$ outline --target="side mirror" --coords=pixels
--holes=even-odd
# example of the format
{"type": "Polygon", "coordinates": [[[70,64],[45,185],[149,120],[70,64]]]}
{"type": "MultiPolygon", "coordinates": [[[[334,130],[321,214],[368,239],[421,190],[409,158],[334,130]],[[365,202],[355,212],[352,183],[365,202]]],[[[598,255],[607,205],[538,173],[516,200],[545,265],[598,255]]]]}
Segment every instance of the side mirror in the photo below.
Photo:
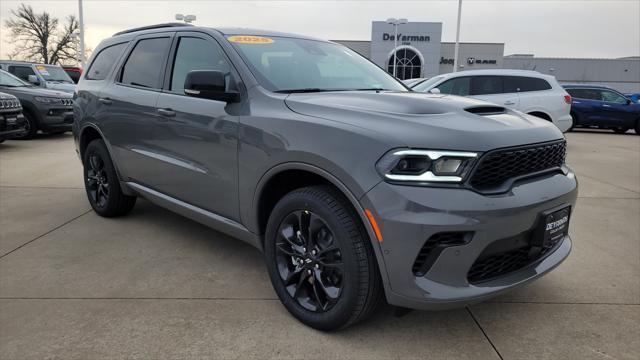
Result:
{"type": "Polygon", "coordinates": [[[429,93],[435,94],[439,94],[442,92],[437,88],[438,87],[434,88],[430,90],[429,89],[429,93]]]}
{"type": "Polygon", "coordinates": [[[184,87],[185,94],[189,96],[221,101],[228,102],[226,103],[238,102],[240,99],[239,92],[227,91],[226,88],[225,74],[221,71],[207,70],[195,70],[189,72],[185,78],[184,87]]]}
{"type": "Polygon", "coordinates": [[[33,84],[35,85],[39,85],[39,83],[38,79],[36,75],[28,75],[28,82],[33,84]]]}
{"type": "Polygon", "coordinates": [[[632,100],[628,98],[626,98],[626,104],[628,105],[632,103],[632,100]]]}

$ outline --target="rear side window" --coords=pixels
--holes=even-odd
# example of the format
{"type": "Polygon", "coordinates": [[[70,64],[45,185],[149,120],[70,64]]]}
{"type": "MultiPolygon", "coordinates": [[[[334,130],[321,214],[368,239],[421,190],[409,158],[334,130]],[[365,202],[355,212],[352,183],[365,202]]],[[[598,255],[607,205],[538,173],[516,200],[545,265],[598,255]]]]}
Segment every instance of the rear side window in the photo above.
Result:
{"type": "Polygon", "coordinates": [[[459,77],[446,81],[436,87],[444,94],[449,94],[462,96],[466,96],[470,94],[471,81],[471,77],[459,77]]]}
{"type": "MultiPolygon", "coordinates": [[[[84,79],[91,80],[104,80],[111,70],[119,56],[120,56],[126,44],[125,42],[107,47],[100,51],[92,63],[84,79]]],[[[72,74],[74,72],[68,72],[72,79],[76,80],[72,74]]]]}
{"type": "Polygon", "coordinates": [[[504,93],[504,84],[502,76],[477,76],[473,78],[473,84],[472,95],[482,95],[497,94],[504,93]]]}
{"type": "Polygon", "coordinates": [[[224,56],[220,46],[200,38],[182,37],[179,42],[174,62],[170,90],[175,93],[184,94],[184,84],[187,73],[194,70],[216,70],[228,75],[230,71],[230,67],[224,56]]]}
{"type": "Polygon", "coordinates": [[[521,77],[511,77],[510,81],[514,82],[518,92],[539,91],[544,90],[548,90],[552,88],[550,84],[546,80],[538,78],[530,77],[521,77]]]}
{"type": "Polygon", "coordinates": [[[168,49],[170,45],[170,38],[160,38],[144,39],[139,41],[129,56],[122,70],[121,82],[125,84],[155,89],[159,89],[161,86],[164,66],[168,49]]]}
{"type": "Polygon", "coordinates": [[[9,66],[8,71],[12,74],[21,79],[25,81],[28,81],[28,76],[31,75],[36,75],[34,71],[31,67],[27,66],[9,66]]]}
{"type": "Polygon", "coordinates": [[[592,89],[584,89],[580,88],[582,89],[565,89],[572,97],[573,98],[578,99],[597,100],[601,100],[601,96],[596,90],[592,89]]]}
{"type": "Polygon", "coordinates": [[[612,91],[604,90],[598,90],[601,94],[601,100],[607,102],[611,102],[615,103],[624,104],[627,102],[626,98],[612,91]]]}

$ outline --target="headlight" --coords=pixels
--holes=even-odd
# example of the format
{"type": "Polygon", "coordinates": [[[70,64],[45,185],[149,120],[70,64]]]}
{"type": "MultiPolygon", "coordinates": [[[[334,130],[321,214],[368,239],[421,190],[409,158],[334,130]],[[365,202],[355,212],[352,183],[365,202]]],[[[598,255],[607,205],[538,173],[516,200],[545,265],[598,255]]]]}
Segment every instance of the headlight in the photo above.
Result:
{"type": "Polygon", "coordinates": [[[427,150],[396,150],[388,153],[379,160],[376,166],[379,172],[388,180],[402,182],[434,182],[459,183],[463,181],[466,175],[478,157],[478,153],[472,152],[449,151],[427,150]]]}
{"type": "Polygon", "coordinates": [[[48,104],[62,104],[63,100],[59,98],[47,97],[34,97],[35,100],[41,103],[48,104]]]}

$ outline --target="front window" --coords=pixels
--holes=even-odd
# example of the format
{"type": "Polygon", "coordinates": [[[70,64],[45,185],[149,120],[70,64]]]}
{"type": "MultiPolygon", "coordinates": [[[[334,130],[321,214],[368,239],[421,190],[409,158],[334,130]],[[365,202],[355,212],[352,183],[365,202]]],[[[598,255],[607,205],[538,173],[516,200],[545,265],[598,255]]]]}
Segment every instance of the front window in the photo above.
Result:
{"type": "Polygon", "coordinates": [[[11,87],[22,87],[29,86],[31,85],[10,74],[2,70],[0,70],[0,86],[11,87]]]}
{"type": "Polygon", "coordinates": [[[69,76],[64,69],[58,66],[42,65],[36,65],[36,69],[41,76],[47,81],[58,82],[73,83],[72,79],[69,76]]]}
{"type": "Polygon", "coordinates": [[[612,91],[605,90],[601,90],[601,97],[602,101],[623,104],[627,103],[627,99],[621,95],[618,94],[612,91]]]}
{"type": "Polygon", "coordinates": [[[344,46],[332,43],[312,40],[281,37],[229,36],[228,40],[248,64],[262,86],[270,90],[280,92],[297,92],[363,90],[380,90],[407,91],[406,87],[383,70],[353,51],[344,46]]]}

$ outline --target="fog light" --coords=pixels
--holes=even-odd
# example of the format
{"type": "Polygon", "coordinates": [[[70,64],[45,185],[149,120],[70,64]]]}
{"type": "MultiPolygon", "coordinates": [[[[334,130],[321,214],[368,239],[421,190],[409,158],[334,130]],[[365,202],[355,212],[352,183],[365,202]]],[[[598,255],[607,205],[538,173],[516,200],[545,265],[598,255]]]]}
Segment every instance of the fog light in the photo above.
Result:
{"type": "Polygon", "coordinates": [[[446,158],[442,158],[437,160],[434,164],[433,168],[433,172],[438,175],[451,175],[455,174],[459,171],[462,164],[464,160],[458,159],[446,158]]]}

